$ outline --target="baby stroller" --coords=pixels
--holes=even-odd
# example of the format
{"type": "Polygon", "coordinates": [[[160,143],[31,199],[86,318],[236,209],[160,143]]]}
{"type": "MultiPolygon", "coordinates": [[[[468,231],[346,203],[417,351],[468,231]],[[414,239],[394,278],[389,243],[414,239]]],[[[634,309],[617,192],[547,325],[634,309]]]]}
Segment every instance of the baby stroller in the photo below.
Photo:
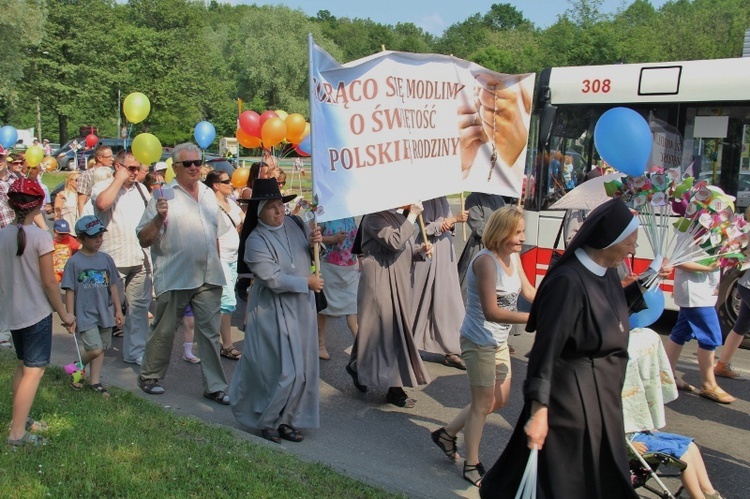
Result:
{"type": "Polygon", "coordinates": [[[682,484],[673,495],[656,473],[657,468],[661,465],[673,468],[678,472],[660,476],[665,477],[679,477],[681,472],[685,470],[687,466],[685,462],[666,454],[659,452],[639,454],[629,441],[625,440],[628,447],[630,473],[634,490],[642,487],[663,499],[674,499],[679,496],[683,489],[682,484]],[[660,488],[658,489],[648,483],[652,478],[660,488]]]}

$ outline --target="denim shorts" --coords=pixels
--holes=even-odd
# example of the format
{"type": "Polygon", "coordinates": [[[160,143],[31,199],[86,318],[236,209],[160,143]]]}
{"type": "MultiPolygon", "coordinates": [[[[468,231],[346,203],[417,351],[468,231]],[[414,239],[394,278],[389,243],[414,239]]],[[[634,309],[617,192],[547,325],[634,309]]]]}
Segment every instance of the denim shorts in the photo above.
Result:
{"type": "Polygon", "coordinates": [[[52,338],[52,313],[34,325],[18,330],[12,330],[11,332],[16,352],[17,359],[23,361],[24,366],[28,367],[37,368],[44,367],[50,363],[52,338]]]}

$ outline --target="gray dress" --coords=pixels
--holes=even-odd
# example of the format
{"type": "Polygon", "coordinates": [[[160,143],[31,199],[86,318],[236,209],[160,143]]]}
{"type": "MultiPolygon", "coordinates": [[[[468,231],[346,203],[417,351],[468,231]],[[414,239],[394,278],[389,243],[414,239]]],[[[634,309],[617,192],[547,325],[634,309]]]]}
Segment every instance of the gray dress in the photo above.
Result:
{"type": "Polygon", "coordinates": [[[360,383],[366,386],[387,387],[412,386],[426,384],[430,380],[414,343],[411,326],[411,300],[410,287],[411,269],[415,251],[413,239],[418,229],[402,215],[389,211],[366,215],[362,224],[362,270],[359,282],[357,300],[359,329],[352,348],[350,365],[358,374],[360,383]]]}
{"type": "Polygon", "coordinates": [[[466,300],[466,277],[468,268],[470,263],[473,259],[484,247],[482,240],[485,226],[491,214],[498,209],[506,205],[502,196],[475,192],[466,197],[465,208],[468,212],[468,217],[467,224],[471,230],[471,234],[468,239],[458,262],[459,281],[461,286],[462,297],[466,300]]]}
{"type": "MultiPolygon", "coordinates": [[[[414,267],[412,295],[413,302],[412,315],[415,342],[418,349],[433,353],[446,354],[461,354],[459,330],[465,314],[464,305],[460,297],[460,287],[458,278],[457,261],[453,245],[453,237],[450,231],[441,231],[441,225],[444,219],[452,216],[448,201],[444,196],[423,202],[424,210],[422,214],[429,242],[433,244],[431,259],[423,262],[417,262],[414,267]]],[[[417,243],[422,243],[421,231],[417,238],[417,243]]]]}
{"type": "Polygon", "coordinates": [[[296,428],[317,428],[319,424],[319,373],[316,311],[313,293],[308,288],[307,279],[310,267],[310,254],[306,237],[294,221],[286,217],[282,229],[273,231],[259,224],[248,236],[244,258],[256,278],[250,293],[243,353],[235,372],[229,393],[233,413],[240,423],[251,428],[276,428],[281,424],[288,424],[296,428]]]}

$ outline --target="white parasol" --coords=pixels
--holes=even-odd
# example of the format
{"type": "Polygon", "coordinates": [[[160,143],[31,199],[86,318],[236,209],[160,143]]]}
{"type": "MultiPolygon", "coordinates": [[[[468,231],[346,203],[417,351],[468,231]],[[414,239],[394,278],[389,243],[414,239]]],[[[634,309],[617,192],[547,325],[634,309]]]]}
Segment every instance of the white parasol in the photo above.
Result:
{"type": "Polygon", "coordinates": [[[606,194],[604,184],[619,179],[625,175],[619,172],[615,172],[597,177],[586,181],[573,189],[552,205],[549,209],[556,210],[572,209],[575,210],[592,210],[612,198],[606,194]]]}

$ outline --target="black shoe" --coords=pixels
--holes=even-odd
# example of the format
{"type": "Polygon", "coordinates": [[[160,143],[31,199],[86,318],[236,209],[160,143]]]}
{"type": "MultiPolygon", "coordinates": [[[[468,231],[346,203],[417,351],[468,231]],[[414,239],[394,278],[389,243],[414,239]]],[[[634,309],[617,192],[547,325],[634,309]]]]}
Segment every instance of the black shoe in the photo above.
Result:
{"type": "Polygon", "coordinates": [[[230,405],[230,400],[228,395],[223,391],[218,391],[214,392],[203,392],[203,396],[208,399],[216,402],[223,405],[230,405]]]}
{"type": "Polygon", "coordinates": [[[399,387],[395,388],[389,388],[386,397],[386,402],[403,408],[413,408],[416,404],[416,400],[408,397],[404,390],[399,387]]]}
{"type": "Polygon", "coordinates": [[[353,383],[356,389],[365,394],[368,390],[367,386],[361,385],[358,378],[358,374],[348,363],[346,366],[346,372],[352,377],[353,383]]]}

